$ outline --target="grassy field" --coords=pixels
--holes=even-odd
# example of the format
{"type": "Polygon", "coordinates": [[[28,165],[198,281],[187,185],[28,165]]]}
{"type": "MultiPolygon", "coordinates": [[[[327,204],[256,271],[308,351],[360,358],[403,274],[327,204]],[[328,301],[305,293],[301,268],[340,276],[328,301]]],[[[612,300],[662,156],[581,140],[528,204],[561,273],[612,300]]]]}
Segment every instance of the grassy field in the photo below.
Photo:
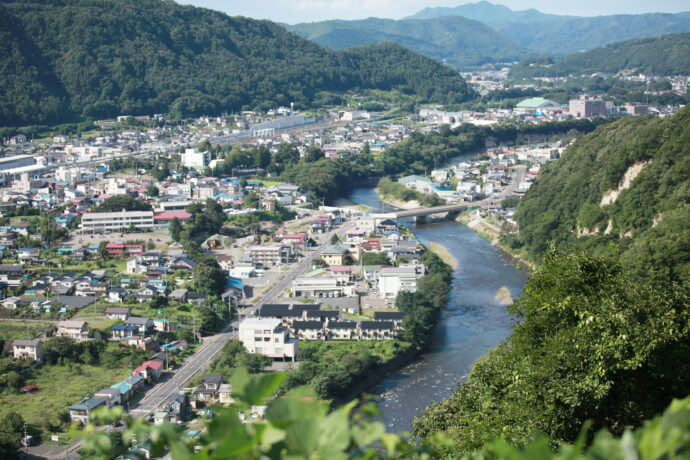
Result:
{"type": "Polygon", "coordinates": [[[71,367],[66,365],[62,366],[45,365],[32,372],[32,377],[26,380],[26,384],[34,384],[39,387],[39,391],[28,394],[0,394],[0,417],[13,410],[19,411],[27,422],[34,424],[39,423],[47,417],[55,417],[60,411],[68,410],[69,406],[81,400],[87,395],[119,382],[127,376],[129,371],[127,368],[112,369],[101,366],[80,365],[71,367]]]}
{"type": "Polygon", "coordinates": [[[104,329],[110,327],[118,321],[110,318],[109,320],[105,315],[105,310],[107,306],[103,304],[96,303],[81,310],[72,318],[82,320],[88,322],[89,327],[99,329],[104,329]]]}
{"type": "Polygon", "coordinates": [[[50,323],[24,322],[19,320],[17,321],[4,321],[0,322],[0,337],[6,341],[10,341],[22,339],[32,339],[40,336],[53,325],[50,323]]]}

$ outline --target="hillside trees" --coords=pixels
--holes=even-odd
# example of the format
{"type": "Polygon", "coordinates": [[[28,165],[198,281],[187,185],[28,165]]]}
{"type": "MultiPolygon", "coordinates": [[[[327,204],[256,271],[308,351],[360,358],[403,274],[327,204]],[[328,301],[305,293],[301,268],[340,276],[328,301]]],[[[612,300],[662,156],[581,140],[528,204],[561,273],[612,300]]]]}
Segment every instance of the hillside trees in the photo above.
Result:
{"type": "Polygon", "coordinates": [[[307,108],[318,104],[324,92],[366,89],[401,90],[425,100],[442,103],[457,103],[468,99],[469,89],[456,71],[390,42],[342,51],[330,51],[287,31],[277,24],[240,17],[230,17],[220,12],[156,0],[121,0],[116,2],[29,2],[0,7],[0,36],[5,44],[0,54],[0,125],[19,126],[28,124],[65,122],[82,119],[99,119],[125,114],[167,113],[178,119],[191,116],[252,108],[262,110],[294,102],[297,108],[307,108]]]}
{"type": "Polygon", "coordinates": [[[673,397],[686,396],[690,391],[690,377],[685,371],[690,364],[690,290],[687,285],[658,286],[636,282],[627,275],[616,255],[590,256],[579,250],[558,251],[552,248],[546,254],[543,266],[527,284],[524,295],[510,308],[521,318],[510,338],[476,363],[469,377],[448,400],[433,405],[414,423],[413,434],[424,436],[440,431],[448,432],[454,441],[453,452],[470,452],[494,437],[501,436],[510,443],[523,446],[538,432],[546,433],[553,443],[575,441],[585,420],[592,420],[595,428],[606,427],[615,433],[637,426],[645,419],[660,413],[673,397]]]}

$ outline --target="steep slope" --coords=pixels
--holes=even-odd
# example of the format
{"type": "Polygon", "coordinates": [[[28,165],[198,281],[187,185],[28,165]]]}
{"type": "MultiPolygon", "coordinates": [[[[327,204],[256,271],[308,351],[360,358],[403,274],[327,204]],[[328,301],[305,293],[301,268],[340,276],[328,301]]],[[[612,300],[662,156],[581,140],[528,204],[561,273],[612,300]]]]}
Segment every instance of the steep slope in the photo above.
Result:
{"type": "Polygon", "coordinates": [[[540,176],[519,204],[515,217],[520,226],[520,239],[532,257],[540,257],[551,240],[561,247],[573,244],[597,252],[605,252],[611,242],[618,244],[624,264],[639,277],[674,281],[690,279],[690,153],[690,108],[686,107],[671,118],[663,119],[634,118],[599,127],[593,132],[577,140],[557,162],[547,164],[540,172],[540,176]]]}
{"type": "Polygon", "coordinates": [[[324,49],[271,22],[229,17],[219,12],[157,0],[85,0],[77,2],[23,3],[0,7],[0,37],[6,45],[0,51],[0,125],[13,125],[61,122],[126,114],[165,112],[180,116],[283,105],[293,102],[299,107],[310,107],[318,103],[323,91],[343,91],[362,88],[397,89],[430,101],[443,102],[462,101],[468,94],[466,83],[453,70],[391,43],[337,52],[324,49]]]}
{"type": "Polygon", "coordinates": [[[294,26],[285,26],[290,30],[323,46],[333,49],[343,49],[351,46],[390,41],[395,42],[412,50],[434,58],[456,68],[471,65],[479,65],[489,62],[512,61],[526,55],[526,51],[503,37],[484,24],[457,16],[452,16],[423,20],[409,20],[399,21],[388,19],[369,18],[364,20],[346,21],[338,20],[298,24],[294,26]]]}
{"type": "Polygon", "coordinates": [[[668,35],[660,37],[639,39],[610,44],[605,47],[566,56],[563,60],[552,65],[536,65],[527,61],[514,65],[511,69],[511,76],[518,78],[577,75],[590,74],[597,72],[605,72],[614,74],[620,71],[632,71],[655,75],[690,75],[690,33],[668,35]]]}

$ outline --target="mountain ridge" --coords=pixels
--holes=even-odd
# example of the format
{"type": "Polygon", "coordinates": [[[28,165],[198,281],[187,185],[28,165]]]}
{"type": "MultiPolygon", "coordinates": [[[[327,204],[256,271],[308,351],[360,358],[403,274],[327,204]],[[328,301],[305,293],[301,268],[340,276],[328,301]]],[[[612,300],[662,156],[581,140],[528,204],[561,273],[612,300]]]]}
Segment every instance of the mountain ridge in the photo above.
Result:
{"type": "Polygon", "coordinates": [[[329,93],[365,89],[398,90],[425,100],[450,103],[467,99],[469,92],[466,83],[456,72],[431,59],[390,43],[339,51],[328,50],[287,31],[275,23],[225,15],[216,11],[159,0],[120,0],[113,2],[88,0],[77,2],[27,2],[8,7],[0,6],[0,39],[5,44],[0,51],[0,125],[15,126],[23,124],[54,123],[111,117],[123,113],[169,113],[177,117],[294,104],[301,109],[328,103],[329,93]]]}
{"type": "Polygon", "coordinates": [[[293,26],[287,26],[287,29],[322,46],[337,50],[356,45],[370,44],[385,41],[393,41],[414,51],[421,53],[458,68],[468,65],[479,65],[489,62],[512,61],[528,54],[527,50],[506,39],[486,25],[479,22],[457,16],[451,16],[424,20],[400,20],[373,18],[352,21],[336,20],[297,24],[293,26]]]}

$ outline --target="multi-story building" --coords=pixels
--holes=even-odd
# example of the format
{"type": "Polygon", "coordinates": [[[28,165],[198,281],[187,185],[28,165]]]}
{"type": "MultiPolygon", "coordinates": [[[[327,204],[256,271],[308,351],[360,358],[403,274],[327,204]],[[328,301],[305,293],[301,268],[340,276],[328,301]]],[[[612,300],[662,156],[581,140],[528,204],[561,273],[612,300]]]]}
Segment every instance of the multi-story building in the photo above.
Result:
{"type": "Polygon", "coordinates": [[[290,245],[273,245],[271,246],[252,246],[248,248],[249,257],[250,257],[255,265],[260,264],[264,266],[274,265],[285,262],[290,254],[290,245]]]}
{"type": "Polygon", "coordinates": [[[123,211],[117,212],[93,213],[86,213],[82,215],[81,228],[83,233],[99,233],[104,232],[119,231],[126,228],[133,227],[140,229],[154,229],[154,215],[153,211],[123,211]]]}
{"type": "Polygon", "coordinates": [[[577,118],[585,118],[597,116],[606,116],[607,113],[605,100],[599,99],[594,99],[584,95],[577,99],[573,99],[569,101],[569,114],[577,118]]]}
{"type": "Polygon", "coordinates": [[[252,318],[243,320],[239,326],[239,338],[242,343],[249,353],[261,354],[276,359],[290,359],[294,360],[298,351],[298,340],[289,338],[286,329],[281,327],[281,320],[276,318],[252,318]]]}
{"type": "Polygon", "coordinates": [[[88,323],[84,321],[74,320],[65,320],[67,321],[62,321],[57,324],[58,328],[55,336],[62,336],[71,338],[77,341],[88,340],[89,338],[89,332],[88,323]]]}
{"type": "Polygon", "coordinates": [[[32,340],[16,340],[12,343],[13,347],[13,354],[14,358],[21,358],[25,359],[29,358],[39,362],[43,360],[43,350],[41,342],[37,338],[32,340]]]}
{"type": "Polygon", "coordinates": [[[395,298],[399,292],[403,291],[410,292],[416,292],[417,288],[417,280],[420,276],[415,267],[405,267],[395,268],[383,267],[379,277],[379,288],[380,296],[386,298],[395,298]]]}
{"type": "Polygon", "coordinates": [[[193,148],[184,150],[186,151],[181,155],[181,159],[182,165],[188,168],[203,169],[207,167],[209,163],[210,159],[210,152],[198,152],[193,148]]]}

